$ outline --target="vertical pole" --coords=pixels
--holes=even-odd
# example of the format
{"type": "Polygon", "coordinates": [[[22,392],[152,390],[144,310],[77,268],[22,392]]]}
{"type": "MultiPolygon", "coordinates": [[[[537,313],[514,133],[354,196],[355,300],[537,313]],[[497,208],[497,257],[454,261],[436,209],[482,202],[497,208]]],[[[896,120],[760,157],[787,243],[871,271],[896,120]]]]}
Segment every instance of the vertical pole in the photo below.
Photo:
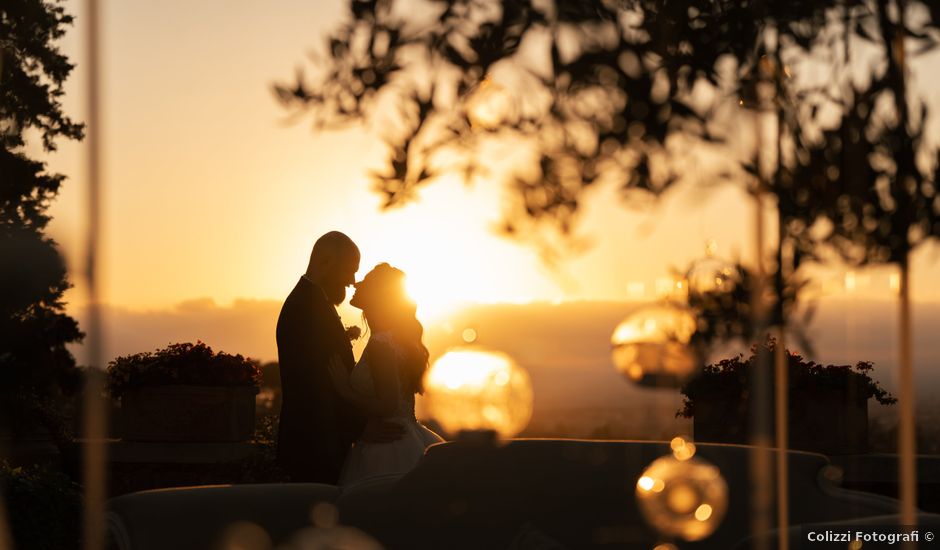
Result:
{"type": "Polygon", "coordinates": [[[912,361],[910,279],[908,260],[906,259],[900,264],[899,307],[899,337],[900,355],[899,378],[899,397],[898,402],[900,409],[898,449],[899,453],[899,496],[901,503],[901,524],[913,527],[917,522],[916,512],[917,508],[915,417],[915,402],[912,361]]]}
{"type": "Polygon", "coordinates": [[[777,457],[776,464],[777,486],[777,506],[778,546],[779,550],[787,550],[789,546],[788,459],[787,451],[788,445],[788,359],[786,351],[785,325],[781,322],[775,353],[775,375],[776,437],[777,457]]]}
{"type": "MultiPolygon", "coordinates": [[[[899,266],[900,272],[900,327],[899,342],[900,346],[899,387],[900,420],[899,425],[899,495],[901,502],[901,520],[904,525],[915,526],[917,522],[916,443],[916,434],[915,430],[916,412],[913,377],[910,284],[910,251],[908,250],[899,266]]],[[[906,94],[905,78],[906,64],[905,46],[904,42],[906,34],[905,17],[906,2],[899,0],[897,4],[899,21],[897,34],[895,38],[895,56],[897,60],[899,88],[895,94],[906,94]]],[[[899,119],[907,123],[906,97],[901,97],[899,103],[904,109],[899,119]]],[[[901,130],[907,132],[906,123],[901,130]]],[[[908,139],[907,144],[914,146],[908,139]]]]}
{"type": "MultiPolygon", "coordinates": [[[[912,357],[910,292],[910,250],[905,233],[905,249],[899,263],[900,278],[899,293],[899,346],[900,350],[899,379],[899,427],[898,431],[900,522],[904,525],[915,527],[917,520],[916,450],[915,431],[915,402],[912,357]]],[[[914,147],[909,135],[905,77],[906,67],[905,43],[906,33],[905,16],[906,0],[895,0],[898,21],[896,25],[890,22],[888,0],[880,0],[877,5],[887,56],[889,81],[893,92],[899,128],[905,138],[902,147],[914,147]]],[[[912,177],[914,151],[902,151],[909,154],[907,162],[898,165],[898,172],[892,185],[902,191],[898,194],[903,196],[906,177],[912,177]]],[[[913,213],[909,211],[907,223],[913,222],[913,213]]]]}
{"type": "Polygon", "coordinates": [[[101,213],[100,208],[101,165],[100,66],[100,8],[98,0],[88,0],[86,17],[88,21],[86,52],[88,70],[87,85],[87,130],[88,229],[86,237],[86,281],[88,289],[88,316],[86,328],[90,367],[87,371],[84,396],[83,419],[84,438],[82,449],[83,479],[85,502],[83,524],[83,547],[87,550],[100,550],[104,548],[104,521],[106,493],[106,461],[107,411],[103,397],[104,375],[102,361],[102,336],[98,288],[98,267],[101,213]]]}
{"type": "Polygon", "coordinates": [[[763,348],[768,321],[768,314],[765,297],[767,286],[767,277],[764,261],[764,244],[765,238],[763,201],[769,176],[764,147],[765,119],[773,99],[768,90],[770,72],[768,68],[769,59],[765,56],[758,61],[757,87],[758,103],[756,130],[757,134],[757,144],[756,159],[758,179],[755,195],[755,269],[756,279],[751,299],[752,313],[754,320],[757,353],[751,379],[748,406],[751,419],[749,441],[751,448],[749,455],[749,468],[751,516],[751,531],[754,550],[767,550],[770,545],[767,536],[772,527],[773,479],[773,469],[771,465],[771,413],[769,404],[771,397],[770,387],[772,383],[768,361],[763,348]]]}
{"type": "Polygon", "coordinates": [[[770,438],[768,433],[769,417],[768,413],[770,392],[768,391],[770,383],[768,365],[762,347],[766,316],[764,304],[765,274],[763,264],[763,193],[760,189],[755,195],[756,253],[756,282],[752,300],[752,310],[756,318],[757,332],[757,351],[748,402],[752,421],[750,437],[749,472],[751,491],[751,528],[755,550],[764,550],[768,548],[767,534],[771,527],[771,512],[772,486],[770,456],[770,438]]]}
{"type": "MultiPolygon", "coordinates": [[[[787,254],[785,259],[784,248],[786,237],[785,221],[778,201],[777,269],[775,274],[776,306],[775,321],[779,328],[774,358],[775,416],[776,472],[776,498],[778,535],[777,546],[778,550],[789,550],[789,538],[788,443],[788,358],[786,350],[786,332],[787,320],[783,302],[786,282],[793,265],[787,262],[792,256],[787,254]]],[[[778,101],[775,105],[777,126],[775,131],[776,153],[774,179],[777,186],[781,184],[780,177],[782,170],[782,144],[785,125],[783,110],[778,101]]],[[[779,45],[775,49],[774,83],[777,95],[783,97],[784,68],[779,45]]]]}

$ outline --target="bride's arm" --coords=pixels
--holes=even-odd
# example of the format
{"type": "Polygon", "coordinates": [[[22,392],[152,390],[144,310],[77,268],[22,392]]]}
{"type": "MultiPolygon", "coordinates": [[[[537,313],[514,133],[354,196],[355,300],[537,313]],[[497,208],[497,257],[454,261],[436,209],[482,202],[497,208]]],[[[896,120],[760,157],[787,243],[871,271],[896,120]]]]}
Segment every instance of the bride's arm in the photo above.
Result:
{"type": "Polygon", "coordinates": [[[389,365],[384,352],[374,353],[378,348],[374,348],[371,358],[370,367],[376,392],[375,398],[359,393],[352,388],[349,374],[341,357],[337,354],[332,357],[329,364],[329,371],[338,392],[343,398],[358,408],[367,416],[378,417],[391,416],[397,408],[397,376],[394,371],[394,365],[389,365]],[[391,388],[392,392],[387,391],[390,385],[387,379],[387,372],[396,377],[394,383],[395,387],[391,388]],[[376,363],[382,363],[381,367],[372,367],[376,363]]]}

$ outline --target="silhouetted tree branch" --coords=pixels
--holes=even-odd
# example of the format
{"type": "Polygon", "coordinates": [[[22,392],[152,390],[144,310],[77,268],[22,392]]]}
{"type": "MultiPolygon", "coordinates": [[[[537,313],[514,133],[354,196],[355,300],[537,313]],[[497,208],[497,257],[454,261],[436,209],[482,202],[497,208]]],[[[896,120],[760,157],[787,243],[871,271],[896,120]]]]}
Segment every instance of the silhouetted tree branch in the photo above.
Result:
{"type": "MultiPolygon", "coordinates": [[[[311,115],[320,128],[365,121],[383,129],[389,152],[385,168],[373,173],[373,183],[390,207],[409,199],[415,190],[446,173],[460,173],[468,182],[480,177],[497,178],[514,190],[504,225],[508,234],[547,226],[570,238],[585,195],[600,183],[619,186],[627,199],[656,197],[680,181],[702,178],[743,183],[751,191],[775,198],[781,237],[773,266],[778,297],[805,283],[798,278],[784,282],[781,263],[788,262],[792,278],[805,261],[824,261],[827,249],[854,264],[902,261],[913,247],[940,233],[940,206],[936,194],[936,152],[923,140],[928,108],[905,87],[903,59],[934,50],[940,37],[940,7],[923,0],[813,0],[797,1],[695,0],[559,0],[504,2],[481,0],[351,0],[349,17],[328,40],[329,55],[315,62],[313,77],[299,73],[294,83],[274,88],[285,107],[311,115]],[[730,137],[758,134],[771,118],[776,120],[773,167],[761,166],[759,150],[733,151],[730,137]],[[695,157],[707,150],[717,168],[705,175],[690,167],[695,157]],[[505,168],[491,158],[495,149],[517,153],[505,168]],[[815,70],[831,76],[819,82],[808,77],[815,70]]],[[[784,299],[777,300],[774,322],[785,318],[784,299]]]]}

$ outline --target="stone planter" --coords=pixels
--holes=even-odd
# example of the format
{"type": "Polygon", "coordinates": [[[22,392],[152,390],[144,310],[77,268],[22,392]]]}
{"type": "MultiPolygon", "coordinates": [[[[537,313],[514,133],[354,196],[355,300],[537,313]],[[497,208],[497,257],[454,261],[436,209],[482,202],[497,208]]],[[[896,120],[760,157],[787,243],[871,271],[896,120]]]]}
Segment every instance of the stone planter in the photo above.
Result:
{"type": "MultiPolygon", "coordinates": [[[[836,455],[868,452],[868,417],[867,400],[858,385],[850,383],[846,388],[790,392],[788,421],[789,433],[789,448],[836,455]]],[[[696,441],[724,443],[747,444],[751,412],[746,399],[714,396],[697,396],[694,402],[693,433],[696,441]]]]}
{"type": "Polygon", "coordinates": [[[252,386],[154,386],[129,390],[122,395],[119,419],[123,439],[129,441],[192,442],[235,442],[248,440],[253,436],[255,423],[255,399],[258,389],[252,386]]]}

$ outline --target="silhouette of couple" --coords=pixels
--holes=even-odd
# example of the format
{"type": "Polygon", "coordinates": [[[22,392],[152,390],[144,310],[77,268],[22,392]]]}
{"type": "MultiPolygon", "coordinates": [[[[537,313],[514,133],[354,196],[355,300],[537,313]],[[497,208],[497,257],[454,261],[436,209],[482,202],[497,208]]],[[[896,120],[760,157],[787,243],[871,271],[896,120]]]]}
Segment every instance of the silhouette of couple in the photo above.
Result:
{"type": "Polygon", "coordinates": [[[428,445],[443,440],[414,419],[415,394],[423,392],[422,377],[428,365],[428,352],[422,341],[423,327],[415,317],[416,306],[405,294],[403,272],[382,262],[358,282],[354,282],[360,260],[360,250],[346,234],[332,231],[316,240],[307,269],[283,304],[277,324],[276,335],[282,385],[282,401],[277,450],[278,463],[294,481],[317,482],[347,486],[364,480],[404,474],[418,462],[428,445]],[[347,285],[356,287],[350,305],[361,309],[371,335],[358,363],[354,359],[351,343],[335,307],[345,300],[347,285]]]}

